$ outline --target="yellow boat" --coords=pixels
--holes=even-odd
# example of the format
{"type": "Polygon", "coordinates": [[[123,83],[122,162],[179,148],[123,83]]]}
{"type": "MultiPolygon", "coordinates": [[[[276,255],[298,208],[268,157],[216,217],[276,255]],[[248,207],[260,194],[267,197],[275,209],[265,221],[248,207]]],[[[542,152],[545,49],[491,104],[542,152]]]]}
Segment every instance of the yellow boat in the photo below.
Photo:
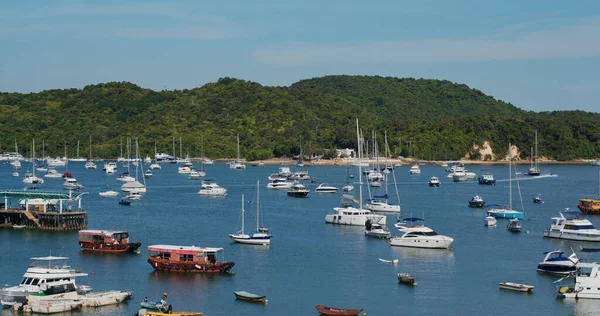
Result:
{"type": "Polygon", "coordinates": [[[588,214],[600,214],[600,199],[596,199],[586,198],[584,199],[580,199],[579,202],[578,207],[581,212],[588,214]]]}

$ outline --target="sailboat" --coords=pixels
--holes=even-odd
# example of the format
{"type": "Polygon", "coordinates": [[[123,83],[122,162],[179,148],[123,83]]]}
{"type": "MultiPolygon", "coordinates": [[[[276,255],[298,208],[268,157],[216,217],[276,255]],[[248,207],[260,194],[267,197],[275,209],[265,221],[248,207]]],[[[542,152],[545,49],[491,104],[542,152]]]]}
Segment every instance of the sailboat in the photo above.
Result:
{"type": "Polygon", "coordinates": [[[303,156],[302,155],[302,138],[300,135],[300,152],[299,157],[297,163],[296,162],[297,167],[304,167],[304,164],[302,160],[303,156]]]}
{"type": "MultiPolygon", "coordinates": [[[[397,188],[396,182],[395,173],[391,172],[387,168],[384,170],[385,180],[385,194],[382,196],[373,196],[373,198],[369,200],[369,202],[363,207],[374,212],[391,213],[400,213],[401,209],[401,205],[388,204],[388,183],[387,179],[389,174],[391,173],[393,177],[396,190],[396,194],[399,202],[399,194],[397,188]]],[[[385,137],[386,156],[387,158],[387,134],[385,137]]]]}
{"type": "Polygon", "coordinates": [[[531,154],[531,165],[529,170],[528,171],[527,175],[532,176],[538,176],[540,175],[540,171],[538,166],[537,157],[537,128],[535,131],[535,152],[534,152],[532,147],[531,154]]]}
{"type": "Polygon", "coordinates": [[[330,224],[351,225],[364,227],[369,219],[371,224],[377,224],[385,226],[386,222],[386,216],[384,215],[372,214],[370,210],[363,209],[362,184],[362,147],[360,134],[358,124],[358,117],[356,120],[357,143],[359,162],[358,161],[359,174],[359,201],[355,201],[352,195],[342,195],[342,203],[341,207],[334,207],[334,214],[327,214],[325,217],[325,222],[330,224]],[[352,207],[347,201],[358,202],[358,208],[352,207]]]}
{"type": "MultiPolygon", "coordinates": [[[[144,184],[143,184],[138,181],[139,169],[140,168],[139,163],[136,167],[135,174],[135,180],[133,181],[127,182],[122,185],[121,188],[122,191],[127,192],[131,194],[140,193],[146,193],[147,191],[144,177],[142,177],[144,184]]],[[[139,150],[138,141],[136,137],[136,159],[138,159],[139,155],[139,150]]]]}
{"type": "Polygon", "coordinates": [[[350,181],[350,167],[348,166],[347,168],[346,183],[343,187],[342,190],[345,192],[350,192],[354,190],[354,187],[350,181]]]}
{"type": "Polygon", "coordinates": [[[239,138],[239,133],[237,136],[237,160],[231,163],[230,165],[230,169],[234,169],[239,170],[246,169],[246,165],[242,163],[241,164],[240,157],[239,138]]]}
{"type": "MultiPolygon", "coordinates": [[[[204,170],[204,161],[202,161],[200,165],[200,171],[198,173],[199,177],[204,177],[206,176],[206,172],[204,170]]],[[[203,135],[201,135],[201,159],[204,159],[203,142],[203,135]]]]}
{"type": "Polygon", "coordinates": [[[77,148],[76,157],[74,158],[70,158],[69,161],[74,162],[85,162],[86,160],[85,158],[81,157],[80,158],[79,151],[79,144],[80,146],[79,139],[77,143],[77,148]]]}
{"type": "Polygon", "coordinates": [[[97,167],[93,160],[92,153],[92,138],[90,134],[89,154],[88,159],[85,165],[85,168],[88,169],[96,169],[97,167]]]}
{"type": "Polygon", "coordinates": [[[47,167],[45,163],[46,158],[45,157],[45,142],[43,139],[43,143],[42,148],[43,152],[41,162],[41,164],[36,167],[36,170],[42,172],[46,172],[48,171],[47,167]]]}
{"type": "Polygon", "coordinates": [[[32,145],[32,170],[31,174],[30,172],[25,173],[23,180],[23,183],[28,184],[43,184],[44,180],[43,179],[36,176],[35,173],[36,168],[35,165],[35,140],[33,140],[32,145]]]}
{"type": "Polygon", "coordinates": [[[513,210],[512,205],[512,170],[511,163],[512,159],[511,150],[511,144],[509,143],[508,151],[509,169],[509,209],[499,208],[494,208],[487,211],[488,215],[496,218],[519,219],[523,219],[525,213],[513,210]]]}
{"type": "Polygon", "coordinates": [[[229,237],[233,240],[238,243],[260,245],[270,245],[270,240],[272,236],[268,232],[267,228],[260,227],[259,216],[260,205],[259,200],[259,180],[257,180],[257,188],[256,211],[256,232],[251,235],[245,234],[244,229],[244,216],[245,212],[244,207],[244,196],[242,193],[242,207],[241,211],[242,217],[242,227],[240,231],[234,234],[230,234],[229,237]]]}

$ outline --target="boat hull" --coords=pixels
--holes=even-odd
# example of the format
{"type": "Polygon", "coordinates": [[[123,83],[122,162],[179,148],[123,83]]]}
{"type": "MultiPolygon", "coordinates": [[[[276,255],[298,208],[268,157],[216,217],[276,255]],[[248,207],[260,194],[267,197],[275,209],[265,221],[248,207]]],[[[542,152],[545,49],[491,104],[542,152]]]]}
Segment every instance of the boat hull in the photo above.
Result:
{"type": "Polygon", "coordinates": [[[136,252],[141,245],[141,243],[137,242],[136,243],[120,244],[93,243],[91,242],[80,242],[80,247],[81,245],[82,250],[92,252],[116,253],[136,252]]]}
{"type": "Polygon", "coordinates": [[[448,249],[454,240],[449,237],[443,237],[439,235],[442,238],[404,238],[398,237],[390,239],[390,246],[406,247],[417,248],[442,249],[448,249]]]}
{"type": "Polygon", "coordinates": [[[377,203],[375,204],[367,204],[363,206],[364,208],[369,210],[373,212],[384,213],[400,213],[401,209],[400,210],[400,205],[393,205],[382,203],[377,203]]]}
{"type": "Polygon", "coordinates": [[[500,289],[502,289],[520,292],[532,292],[534,288],[534,286],[527,285],[514,283],[508,282],[500,282],[499,285],[500,289]]]}
{"type": "Polygon", "coordinates": [[[572,266],[554,264],[540,263],[537,267],[537,271],[540,272],[555,274],[567,275],[571,273],[576,271],[576,266],[574,265],[570,265],[572,266]]]}
{"type": "Polygon", "coordinates": [[[469,205],[468,206],[472,208],[484,208],[485,206],[485,201],[469,201],[469,205]]]}
{"type": "Polygon", "coordinates": [[[316,305],[315,307],[320,314],[325,315],[351,316],[356,315],[358,315],[361,311],[362,313],[362,309],[347,309],[331,307],[323,305],[316,305]]]}
{"type": "Polygon", "coordinates": [[[491,212],[491,211],[487,214],[496,218],[515,219],[523,219],[524,217],[524,213],[518,212],[511,213],[497,212],[491,212]]]}
{"type": "Polygon", "coordinates": [[[544,230],[543,235],[545,237],[550,238],[565,239],[570,240],[585,241],[596,242],[600,242],[600,235],[588,235],[580,233],[576,233],[564,232],[548,230],[544,230]]]}
{"type": "Polygon", "coordinates": [[[163,271],[181,272],[192,273],[224,273],[228,272],[232,269],[235,264],[234,262],[222,262],[210,263],[184,262],[172,262],[165,260],[150,257],[147,262],[156,270],[163,271]]]}
{"type": "Polygon", "coordinates": [[[360,226],[364,227],[367,220],[371,220],[373,223],[377,223],[382,225],[386,225],[386,217],[383,215],[377,215],[373,214],[365,215],[345,215],[331,214],[327,214],[325,218],[325,222],[331,224],[347,225],[356,226],[360,226]]]}
{"type": "Polygon", "coordinates": [[[105,292],[99,292],[91,293],[86,295],[80,296],[81,301],[83,302],[83,306],[90,307],[97,307],[118,304],[132,297],[133,293],[132,291],[109,291],[105,292]]]}
{"type": "Polygon", "coordinates": [[[233,293],[236,297],[236,299],[244,300],[245,301],[261,303],[265,302],[265,300],[266,296],[262,296],[250,293],[243,291],[237,291],[233,293]]]}
{"type": "Polygon", "coordinates": [[[258,245],[270,245],[270,235],[268,238],[264,238],[242,237],[238,237],[234,235],[230,235],[230,238],[236,242],[237,243],[245,244],[258,245]]]}

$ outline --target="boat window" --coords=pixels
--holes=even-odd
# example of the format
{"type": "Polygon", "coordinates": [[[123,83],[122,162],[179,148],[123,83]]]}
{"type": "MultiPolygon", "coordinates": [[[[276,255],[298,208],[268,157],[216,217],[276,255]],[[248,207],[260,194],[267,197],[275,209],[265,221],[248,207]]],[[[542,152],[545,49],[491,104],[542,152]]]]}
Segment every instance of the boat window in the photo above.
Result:
{"type": "Polygon", "coordinates": [[[38,285],[40,280],[38,279],[34,279],[32,283],[32,285],[38,285]]]}
{"type": "Polygon", "coordinates": [[[180,261],[193,261],[193,255],[189,254],[180,254],[180,261]]]}
{"type": "Polygon", "coordinates": [[[166,260],[170,260],[171,258],[171,253],[167,252],[163,253],[162,254],[164,259],[166,260]]]}
{"type": "Polygon", "coordinates": [[[588,229],[594,229],[594,226],[592,225],[565,225],[564,228],[565,229],[577,230],[588,229]]]}

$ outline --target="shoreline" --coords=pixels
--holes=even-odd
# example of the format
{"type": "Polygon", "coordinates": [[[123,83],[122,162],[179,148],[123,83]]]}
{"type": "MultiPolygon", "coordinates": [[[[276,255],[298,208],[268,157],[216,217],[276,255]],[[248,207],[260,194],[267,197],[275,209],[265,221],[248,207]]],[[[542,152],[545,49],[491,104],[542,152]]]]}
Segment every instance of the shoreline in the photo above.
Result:
{"type": "MultiPolygon", "coordinates": [[[[388,159],[387,162],[394,166],[409,166],[417,163],[420,165],[435,165],[439,166],[448,161],[438,160],[433,161],[429,160],[397,159],[388,159]]],[[[315,161],[303,161],[305,166],[333,166],[337,165],[342,166],[351,166],[356,160],[343,160],[339,159],[335,160],[320,159],[315,161]]],[[[297,160],[285,158],[271,158],[273,159],[254,161],[241,161],[252,166],[256,166],[262,163],[266,165],[280,165],[291,166],[296,165],[297,160]]],[[[553,160],[548,160],[538,161],[538,165],[556,165],[560,164],[565,165],[590,165],[595,159],[580,159],[578,160],[559,161],[553,160]]],[[[509,161],[489,161],[467,160],[452,160],[457,161],[465,165],[506,165],[509,161]]],[[[530,161],[523,160],[521,161],[513,161],[512,163],[516,165],[530,165],[530,161]]],[[[230,163],[236,159],[215,159],[214,162],[230,163]]],[[[362,161],[367,164],[372,165],[376,165],[376,161],[371,159],[362,161]]],[[[192,162],[200,162],[201,158],[192,158],[192,162]]],[[[379,159],[379,164],[382,165],[383,161],[379,159]]]]}

